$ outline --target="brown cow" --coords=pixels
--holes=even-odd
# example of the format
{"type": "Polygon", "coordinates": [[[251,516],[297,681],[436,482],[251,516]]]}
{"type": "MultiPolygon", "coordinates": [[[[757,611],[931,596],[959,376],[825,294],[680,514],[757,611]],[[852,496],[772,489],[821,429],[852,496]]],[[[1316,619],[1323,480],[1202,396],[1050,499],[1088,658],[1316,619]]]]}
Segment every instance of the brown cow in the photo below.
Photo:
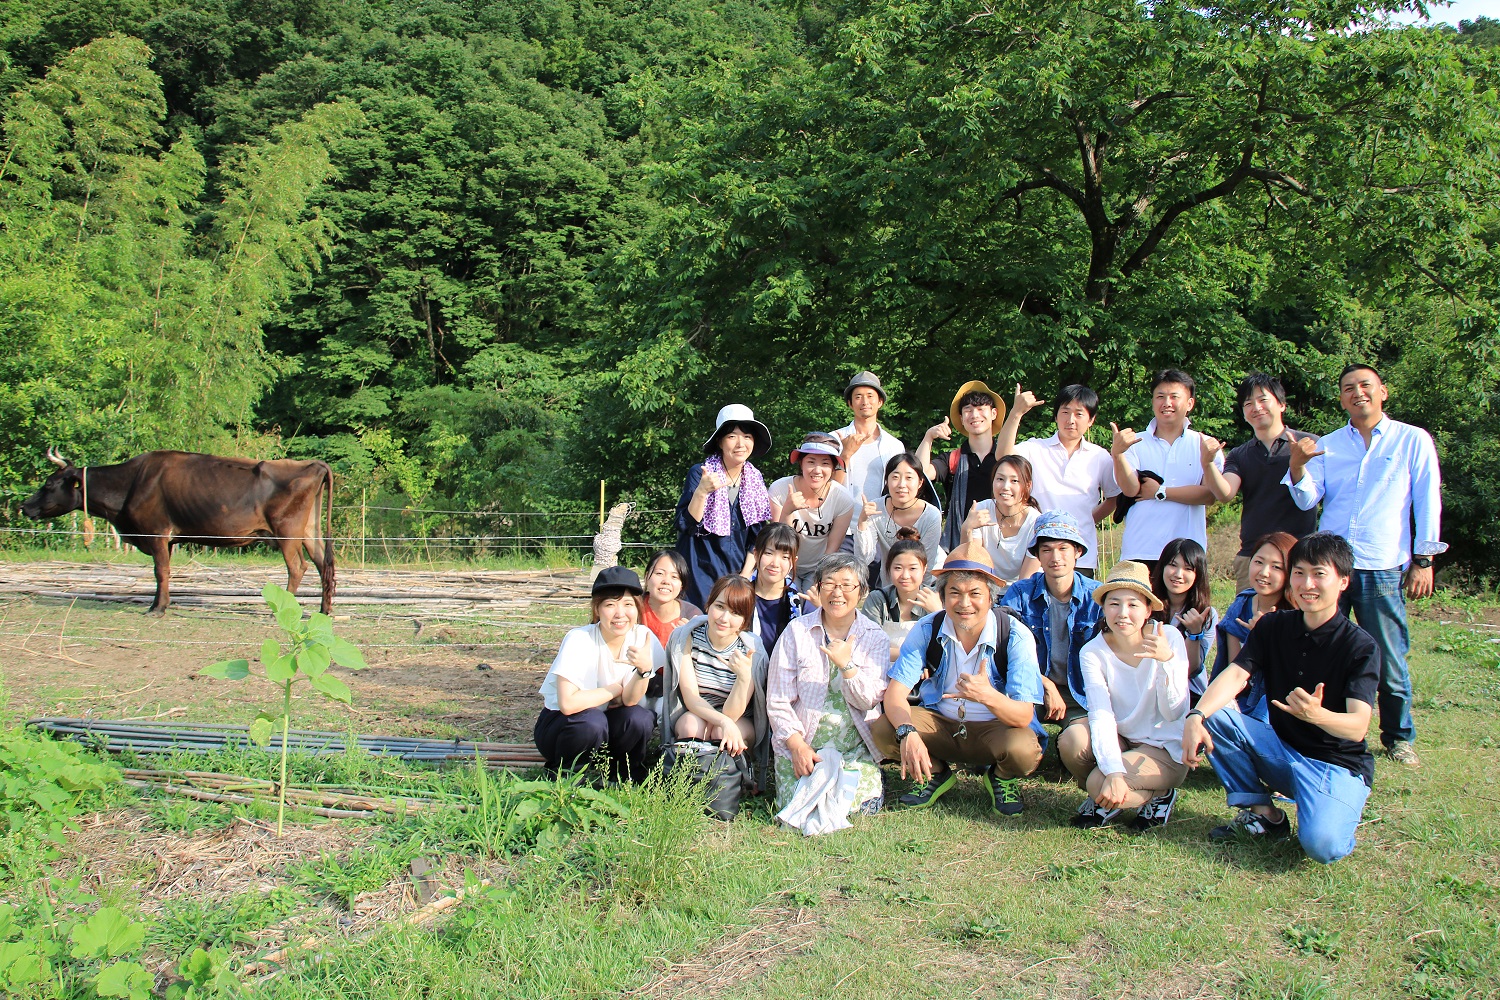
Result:
{"type": "Polygon", "coordinates": [[[279,547],[287,565],[289,590],[295,593],[307,568],[301,551],[305,546],[321,577],[321,612],[330,612],[335,587],[334,548],[331,537],[332,471],[323,461],[272,460],[266,461],[171,451],[148,452],[116,465],[78,468],[49,448],[46,456],[58,468],[22,506],[22,513],[33,519],[52,518],[84,508],[114,525],[123,540],[154,558],[157,589],[150,613],[163,614],[169,603],[171,546],[185,542],[215,547],[239,548],[263,539],[279,547]],[[327,532],[320,531],[320,502],[325,489],[328,497],[327,532]]]}

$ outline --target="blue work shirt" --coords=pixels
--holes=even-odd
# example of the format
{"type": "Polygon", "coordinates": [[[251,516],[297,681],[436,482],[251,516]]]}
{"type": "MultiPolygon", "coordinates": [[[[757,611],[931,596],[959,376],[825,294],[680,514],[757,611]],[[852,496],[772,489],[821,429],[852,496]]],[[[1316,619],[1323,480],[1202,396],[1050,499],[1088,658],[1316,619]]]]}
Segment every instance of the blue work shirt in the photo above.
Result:
{"type": "MultiPolygon", "coordinates": [[[[1068,614],[1069,648],[1067,684],[1073,698],[1079,706],[1087,708],[1079,657],[1082,647],[1092,638],[1102,609],[1092,597],[1100,582],[1075,572],[1068,614]]],[[[1014,609],[1022,618],[1034,637],[1039,668],[1043,676],[1049,672],[1051,663],[1051,632],[1049,618],[1049,600],[1044,573],[1038,572],[1029,577],[1019,580],[1009,586],[1001,599],[1002,606],[1014,609]]]]}
{"type": "MultiPolygon", "coordinates": [[[[1036,645],[1027,628],[1020,622],[1012,620],[1007,648],[1007,676],[1002,683],[995,659],[995,645],[998,635],[994,615],[991,610],[980,638],[981,662],[987,663],[990,684],[1013,700],[1038,705],[1044,702],[1044,691],[1036,654],[1036,645]]],[[[890,680],[914,689],[921,680],[936,612],[925,616],[914,625],[903,642],[897,659],[886,672],[890,680]]],[[[920,685],[921,706],[937,713],[944,693],[955,688],[952,648],[956,641],[941,628],[938,640],[942,650],[938,671],[930,682],[920,685]]],[[[1046,736],[1033,711],[1031,727],[1042,739],[1046,736]]]]}
{"type": "Polygon", "coordinates": [[[1309,511],[1322,499],[1323,511],[1319,527],[1347,538],[1353,550],[1356,570],[1384,570],[1404,568],[1413,554],[1432,556],[1447,551],[1447,545],[1440,541],[1441,496],[1438,459],[1431,436],[1420,428],[1384,416],[1372,430],[1368,450],[1361,434],[1351,423],[1319,439],[1316,449],[1325,453],[1308,461],[1300,481],[1292,484],[1290,471],[1283,479],[1298,507],[1309,511]]]}

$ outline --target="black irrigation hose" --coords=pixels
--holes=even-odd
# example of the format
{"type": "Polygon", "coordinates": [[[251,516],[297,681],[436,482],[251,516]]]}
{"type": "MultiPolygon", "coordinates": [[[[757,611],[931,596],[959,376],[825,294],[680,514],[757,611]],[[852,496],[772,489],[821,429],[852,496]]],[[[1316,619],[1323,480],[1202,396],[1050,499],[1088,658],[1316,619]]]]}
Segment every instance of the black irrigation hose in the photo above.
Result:
{"type": "MultiPolygon", "coordinates": [[[[168,723],[148,723],[56,717],[41,717],[28,720],[28,726],[54,735],[91,743],[102,740],[105,749],[114,752],[128,749],[140,753],[169,753],[174,751],[219,749],[233,745],[252,746],[247,726],[209,723],[187,728],[168,723]]],[[[492,762],[522,766],[541,765],[542,757],[530,744],[507,744],[392,736],[357,735],[353,744],[366,752],[413,761],[439,762],[448,760],[480,758],[492,762]]],[[[292,729],[288,735],[288,747],[311,756],[345,753],[350,746],[347,734],[292,729]]],[[[275,733],[266,749],[280,751],[281,733],[275,733]]]]}

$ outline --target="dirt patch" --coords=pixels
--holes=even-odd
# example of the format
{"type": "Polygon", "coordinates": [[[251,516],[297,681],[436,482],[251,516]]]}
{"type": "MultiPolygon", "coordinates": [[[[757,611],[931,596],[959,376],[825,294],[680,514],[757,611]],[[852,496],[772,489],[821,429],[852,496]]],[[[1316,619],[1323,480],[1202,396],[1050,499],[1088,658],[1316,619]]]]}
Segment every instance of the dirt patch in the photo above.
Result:
{"type": "Polygon", "coordinates": [[[699,955],[671,966],[649,983],[623,995],[654,1000],[693,1000],[714,997],[733,986],[758,978],[780,963],[807,950],[821,931],[821,925],[809,909],[778,906],[759,907],[750,914],[758,923],[746,930],[725,935],[699,955]]]}
{"type": "MultiPolygon", "coordinates": [[[[492,572],[482,574],[492,599],[480,602],[335,606],[335,630],[361,648],[371,669],[342,675],[355,693],[352,710],[310,695],[294,702],[293,718],[303,728],[512,741],[528,740],[540,702],[538,690],[565,629],[587,621],[587,600],[573,595],[580,577],[492,572]]],[[[0,664],[12,710],[29,715],[91,716],[116,719],[167,719],[184,722],[245,721],[272,701],[270,687],[260,682],[226,683],[198,677],[203,667],[222,658],[256,658],[261,641],[279,633],[258,597],[237,598],[238,606],[173,607],[164,618],[148,617],[138,605],[119,600],[24,596],[0,602],[0,664]]],[[[411,586],[387,569],[380,584],[393,599],[433,584],[433,574],[412,570],[411,586]]],[[[13,590],[17,574],[36,574],[38,564],[0,564],[0,577],[13,590]]],[[[107,566],[99,572],[139,571],[149,577],[149,567],[107,566]]],[[[455,594],[468,584],[454,580],[455,594]]]]}
{"type": "MultiPolygon", "coordinates": [[[[235,900],[295,885],[284,873],[288,865],[329,856],[346,857],[368,846],[376,832],[374,828],[339,822],[287,826],[282,837],[276,835],[273,824],[242,818],[221,829],[179,833],[151,829],[148,815],[139,809],[123,809],[87,816],[68,838],[70,859],[59,863],[56,874],[82,873],[82,887],[95,892],[129,886],[138,894],[143,915],[160,918],[179,899],[228,907],[235,900]]],[[[340,902],[304,888],[309,904],[274,925],[247,931],[238,951],[251,956],[267,955],[291,942],[306,947],[329,936],[354,937],[433,909],[433,900],[451,896],[464,886],[466,870],[480,878],[501,879],[508,870],[504,863],[454,855],[424,858],[380,888],[354,896],[347,909],[340,902]]]]}

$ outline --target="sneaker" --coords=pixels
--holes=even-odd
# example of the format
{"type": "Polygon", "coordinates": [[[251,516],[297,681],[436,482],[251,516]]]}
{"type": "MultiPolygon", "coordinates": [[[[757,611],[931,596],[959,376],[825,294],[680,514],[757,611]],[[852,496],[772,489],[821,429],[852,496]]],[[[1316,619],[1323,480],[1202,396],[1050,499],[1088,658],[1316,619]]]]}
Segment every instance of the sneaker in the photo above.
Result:
{"type": "Polygon", "coordinates": [[[1237,839],[1280,839],[1289,836],[1291,831],[1289,819],[1284,813],[1280,822],[1274,822],[1248,808],[1240,811],[1230,823],[1213,828],[1210,832],[1210,839],[1217,841],[1223,841],[1237,839]]]}
{"type": "Polygon", "coordinates": [[[1162,794],[1150,799],[1139,808],[1129,827],[1131,831],[1138,833],[1163,825],[1168,821],[1178,795],[1178,789],[1173,788],[1162,794]]]}
{"type": "Polygon", "coordinates": [[[1120,809],[1101,809],[1092,798],[1086,798],[1078,808],[1074,816],[1070,818],[1070,825],[1076,828],[1087,829],[1102,827],[1111,823],[1120,813],[1120,809]]]}
{"type": "Polygon", "coordinates": [[[899,800],[903,806],[910,808],[923,808],[932,804],[956,783],[956,772],[950,768],[942,772],[934,773],[925,785],[901,796],[899,800]]]}
{"type": "Polygon", "coordinates": [[[1404,740],[1395,740],[1386,750],[1386,754],[1393,762],[1414,768],[1420,767],[1420,759],[1411,742],[1404,740]]]}
{"type": "Polygon", "coordinates": [[[1003,778],[998,775],[993,765],[985,771],[985,783],[992,800],[992,807],[996,813],[1003,815],[1019,815],[1024,809],[1024,804],[1020,794],[1020,778],[1003,778]]]}

